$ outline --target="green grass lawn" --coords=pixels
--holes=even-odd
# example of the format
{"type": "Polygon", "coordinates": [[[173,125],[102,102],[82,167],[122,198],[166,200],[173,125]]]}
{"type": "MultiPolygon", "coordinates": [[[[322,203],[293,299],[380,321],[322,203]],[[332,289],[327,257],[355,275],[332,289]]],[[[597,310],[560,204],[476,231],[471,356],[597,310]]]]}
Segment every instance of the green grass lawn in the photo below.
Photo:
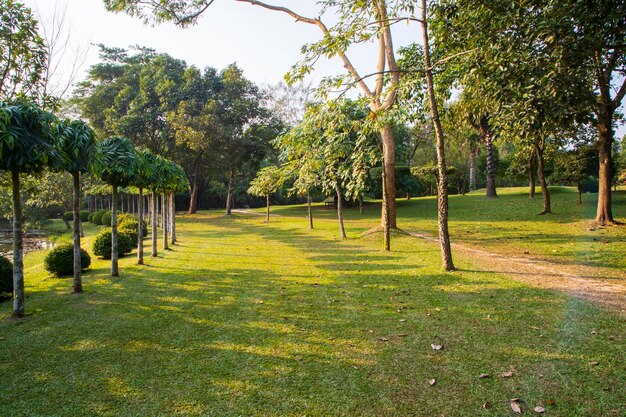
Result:
{"type": "MultiPolygon", "coordinates": [[[[43,251],[26,256],[27,319],[10,320],[11,302],[0,303],[0,415],[5,416],[331,416],[512,416],[509,400],[520,397],[524,414],[532,415],[534,406],[545,406],[547,416],[622,416],[626,407],[625,325],[623,316],[556,292],[533,288],[496,274],[473,272],[470,259],[456,259],[460,272],[441,273],[438,245],[403,235],[394,236],[392,253],[381,252],[380,235],[357,236],[376,224],[374,209],[361,219],[357,213],[349,214],[347,241],[341,241],[332,213],[319,209],[325,215],[310,232],[301,208],[276,209],[295,216],[273,218],[269,225],[260,217],[238,215],[228,218],[217,212],[182,217],[178,225],[179,245],[138,267],[133,256],[120,259],[121,277],[110,279],[108,262],[95,260],[85,278],[84,295],[70,295],[71,280],[48,277],[42,269],[43,251]],[[501,373],[514,369],[513,377],[504,378],[501,373]],[[442,345],[444,349],[435,352],[430,344],[442,345]]],[[[431,223],[432,213],[407,216],[414,208],[433,209],[429,198],[400,203],[401,226],[419,227],[431,223]]],[[[542,222],[556,235],[558,216],[532,218],[531,222],[542,222]]],[[[87,248],[96,229],[89,225],[85,241],[87,248]]],[[[453,231],[465,227],[459,218],[454,218],[453,231]]],[[[519,216],[520,207],[513,207],[510,216],[519,216]]],[[[506,206],[504,197],[493,204],[506,206]]]]}

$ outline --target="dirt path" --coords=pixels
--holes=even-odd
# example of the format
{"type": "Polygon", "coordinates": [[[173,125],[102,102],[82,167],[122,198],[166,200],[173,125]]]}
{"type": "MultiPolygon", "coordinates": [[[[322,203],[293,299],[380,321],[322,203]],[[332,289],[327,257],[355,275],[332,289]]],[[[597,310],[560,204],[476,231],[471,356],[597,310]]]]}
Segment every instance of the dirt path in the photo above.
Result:
{"type": "MultiPolygon", "coordinates": [[[[470,260],[476,266],[480,272],[504,274],[513,279],[539,287],[562,291],[579,298],[586,299],[619,311],[622,315],[626,315],[626,272],[615,270],[608,271],[598,268],[582,265],[566,265],[542,259],[507,255],[487,251],[475,248],[465,244],[453,243],[452,245],[454,252],[470,260]]],[[[404,231],[411,236],[439,244],[439,239],[430,235],[406,230],[404,231]]]]}

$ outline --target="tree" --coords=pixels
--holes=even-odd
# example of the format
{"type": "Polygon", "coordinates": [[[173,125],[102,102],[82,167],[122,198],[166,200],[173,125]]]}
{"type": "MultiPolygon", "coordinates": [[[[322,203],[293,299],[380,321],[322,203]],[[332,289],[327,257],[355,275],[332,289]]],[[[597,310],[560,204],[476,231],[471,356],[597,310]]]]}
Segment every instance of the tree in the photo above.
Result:
{"type": "MultiPolygon", "coordinates": [[[[143,190],[149,188],[159,180],[155,178],[157,169],[154,155],[149,149],[144,149],[137,152],[137,170],[136,175],[132,183],[138,190],[139,195],[138,202],[138,225],[137,236],[138,240],[137,255],[137,263],[141,266],[144,262],[143,235],[144,200],[143,190]]],[[[153,228],[157,226],[153,224],[153,228]]],[[[153,239],[157,238],[153,235],[153,239]]]]}
{"type": "Polygon", "coordinates": [[[0,101],[0,169],[11,173],[12,185],[13,231],[13,283],[14,287],[13,306],[13,316],[23,318],[25,311],[24,277],[23,262],[23,251],[22,208],[20,194],[20,174],[41,172],[45,167],[54,167],[60,164],[62,160],[55,147],[57,138],[53,135],[53,126],[55,119],[52,114],[44,111],[32,104],[25,103],[15,104],[0,101]]]}
{"type": "Polygon", "coordinates": [[[557,180],[572,182],[576,184],[579,196],[579,204],[582,204],[583,182],[593,176],[597,177],[598,173],[599,164],[597,151],[594,147],[587,144],[583,144],[573,149],[563,149],[557,152],[555,159],[556,171],[552,177],[557,180]]]}
{"type": "Polygon", "coordinates": [[[38,32],[38,24],[29,8],[25,7],[22,3],[12,0],[0,0],[0,100],[9,100],[14,99],[20,94],[34,99],[39,98],[44,81],[44,74],[47,56],[45,43],[38,32]]]}
{"type": "Polygon", "coordinates": [[[270,196],[274,193],[281,187],[284,180],[283,174],[280,168],[276,166],[269,166],[261,169],[258,173],[255,179],[252,180],[248,193],[252,195],[266,198],[266,221],[270,222],[270,196]]]}
{"type": "Polygon", "coordinates": [[[132,144],[128,139],[119,137],[112,137],[104,140],[101,144],[102,167],[99,173],[101,179],[112,187],[111,231],[111,273],[112,277],[119,277],[118,256],[117,210],[118,196],[118,188],[130,185],[133,181],[139,167],[137,154],[132,144]]]}
{"type": "Polygon", "coordinates": [[[81,266],[81,237],[80,214],[81,174],[88,172],[97,162],[99,154],[99,148],[93,131],[85,122],[78,120],[64,120],[56,125],[56,133],[58,136],[58,149],[63,154],[65,161],[63,169],[71,174],[73,179],[73,201],[72,205],[74,226],[73,235],[74,250],[73,253],[74,258],[73,293],[82,293],[81,266]]]}

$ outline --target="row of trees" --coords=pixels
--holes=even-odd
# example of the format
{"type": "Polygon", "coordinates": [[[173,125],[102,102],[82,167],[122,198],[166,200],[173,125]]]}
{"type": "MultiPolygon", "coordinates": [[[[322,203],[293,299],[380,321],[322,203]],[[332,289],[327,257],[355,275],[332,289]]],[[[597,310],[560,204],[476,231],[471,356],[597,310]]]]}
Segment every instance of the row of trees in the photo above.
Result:
{"type": "MultiPolygon", "coordinates": [[[[27,173],[37,173],[46,170],[62,175],[62,171],[71,174],[73,181],[73,206],[74,273],[73,292],[78,293],[83,291],[82,286],[80,257],[81,239],[80,217],[81,199],[81,175],[90,172],[112,187],[112,207],[111,276],[119,276],[117,246],[117,189],[121,186],[133,185],[139,188],[141,194],[144,188],[149,189],[155,197],[158,193],[168,194],[187,188],[184,173],[178,165],[146,150],[138,152],[127,138],[113,137],[98,142],[92,129],[84,121],[60,119],[31,103],[23,102],[0,102],[0,169],[11,175],[13,226],[13,265],[14,297],[13,314],[17,317],[23,316],[25,311],[24,292],[22,208],[20,175],[27,173]]],[[[139,209],[138,249],[139,263],[143,262],[141,219],[143,210],[139,209]]],[[[153,218],[153,255],[156,256],[156,238],[155,223],[153,218]]]]}

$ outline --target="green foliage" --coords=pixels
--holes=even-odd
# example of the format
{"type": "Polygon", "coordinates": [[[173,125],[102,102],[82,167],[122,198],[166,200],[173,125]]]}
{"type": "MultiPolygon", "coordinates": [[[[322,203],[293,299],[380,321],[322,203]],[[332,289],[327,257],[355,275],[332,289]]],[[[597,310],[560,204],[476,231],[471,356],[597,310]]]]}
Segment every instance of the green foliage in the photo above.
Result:
{"type": "MultiPolygon", "coordinates": [[[[54,275],[61,277],[71,275],[73,274],[73,252],[74,248],[72,243],[67,243],[58,245],[49,252],[44,259],[44,266],[45,270],[54,275]]],[[[91,258],[85,250],[81,248],[81,270],[87,269],[91,263],[91,258]]]]}
{"type": "Polygon", "coordinates": [[[93,218],[95,214],[95,212],[90,212],[88,215],[87,221],[91,223],[93,223],[93,218]]]}
{"type": "Polygon", "coordinates": [[[282,172],[280,168],[276,166],[269,166],[261,169],[258,173],[256,178],[251,181],[248,193],[255,196],[267,196],[272,194],[280,188],[284,180],[282,172]]]}
{"type": "MultiPolygon", "coordinates": [[[[94,254],[105,259],[111,259],[111,230],[103,230],[95,237],[92,249],[94,254]]],[[[132,238],[130,235],[123,233],[118,233],[118,255],[121,257],[130,253],[135,246],[132,238]]]]}
{"type": "MultiPolygon", "coordinates": [[[[406,166],[396,166],[396,197],[403,197],[407,195],[415,196],[419,195],[422,188],[419,180],[412,173],[410,168],[406,166]]],[[[367,189],[370,195],[376,198],[382,198],[382,167],[376,167],[369,170],[369,177],[367,183],[367,189]]]]}
{"type": "Polygon", "coordinates": [[[106,210],[100,210],[96,212],[95,212],[92,218],[92,223],[96,225],[102,225],[102,218],[106,212],[107,213],[109,212],[106,210]]]}
{"type": "MultiPolygon", "coordinates": [[[[136,216],[128,214],[118,216],[118,230],[125,229],[125,231],[134,233],[136,235],[138,231],[138,220],[136,216]]],[[[145,220],[142,220],[142,232],[144,239],[147,235],[148,229],[145,220]]]]}
{"type": "Polygon", "coordinates": [[[101,219],[100,224],[106,227],[111,227],[112,219],[112,214],[110,211],[106,211],[101,217],[101,219]]]}
{"type": "Polygon", "coordinates": [[[14,99],[20,96],[35,98],[41,96],[45,79],[47,52],[45,42],[39,34],[38,22],[31,10],[18,1],[10,0],[0,0],[0,73],[2,77],[0,83],[0,100],[14,99]]]}
{"type": "Polygon", "coordinates": [[[112,186],[123,187],[130,185],[133,181],[139,167],[138,156],[132,144],[128,139],[119,137],[106,138],[100,145],[101,152],[102,166],[99,172],[100,177],[103,181],[112,186]]]}
{"type": "Polygon", "coordinates": [[[55,127],[55,134],[58,139],[57,147],[64,157],[64,163],[62,168],[66,171],[73,174],[87,172],[90,168],[94,169],[99,164],[99,146],[93,131],[83,120],[60,120],[55,127]]]}
{"type": "Polygon", "coordinates": [[[92,214],[87,210],[81,210],[79,213],[80,218],[81,222],[85,222],[89,221],[89,216],[92,214]]]}
{"type": "Polygon", "coordinates": [[[64,212],[63,216],[63,220],[67,222],[72,222],[73,220],[73,212],[71,211],[66,211],[68,212],[64,212]]]}
{"type": "Polygon", "coordinates": [[[5,293],[13,293],[13,267],[11,261],[3,256],[0,256],[0,294],[5,293]]]}

